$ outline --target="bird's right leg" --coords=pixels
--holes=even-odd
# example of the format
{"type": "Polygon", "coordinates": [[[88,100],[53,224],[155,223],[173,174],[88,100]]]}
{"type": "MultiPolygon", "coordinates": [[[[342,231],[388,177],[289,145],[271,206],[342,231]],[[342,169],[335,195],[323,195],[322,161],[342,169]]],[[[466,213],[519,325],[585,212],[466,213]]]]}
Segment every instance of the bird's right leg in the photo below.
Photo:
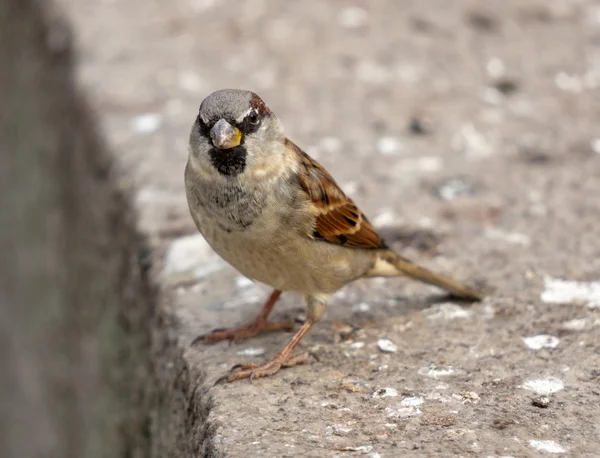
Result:
{"type": "Polygon", "coordinates": [[[216,342],[223,340],[243,340],[257,335],[262,332],[270,331],[289,330],[293,329],[294,324],[293,320],[288,320],[273,322],[267,321],[267,318],[281,294],[281,290],[274,290],[263,306],[259,313],[252,322],[237,328],[216,329],[209,333],[197,337],[192,343],[193,345],[199,342],[209,343],[216,342]]]}
{"type": "Polygon", "coordinates": [[[272,375],[278,372],[282,368],[292,367],[298,365],[306,363],[309,357],[307,353],[300,355],[292,355],[293,351],[302,339],[311,329],[324,316],[329,296],[306,296],[307,308],[307,316],[306,320],[287,344],[275,356],[271,361],[263,364],[239,364],[234,366],[231,371],[218,379],[215,383],[215,385],[225,381],[230,382],[247,378],[253,379],[272,375]]]}

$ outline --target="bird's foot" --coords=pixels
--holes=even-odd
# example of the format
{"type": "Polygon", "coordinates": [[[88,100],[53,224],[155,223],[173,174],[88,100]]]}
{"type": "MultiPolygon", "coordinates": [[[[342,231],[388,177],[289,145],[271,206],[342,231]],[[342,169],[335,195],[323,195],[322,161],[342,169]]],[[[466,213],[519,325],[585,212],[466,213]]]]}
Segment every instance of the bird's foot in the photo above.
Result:
{"type": "Polygon", "coordinates": [[[248,378],[252,381],[253,379],[272,375],[276,373],[282,368],[292,367],[297,365],[304,364],[308,361],[309,355],[307,353],[297,356],[290,355],[286,357],[286,356],[277,355],[274,359],[263,365],[253,364],[239,364],[232,367],[229,373],[219,378],[215,383],[216,385],[222,382],[232,382],[243,379],[248,378]]]}
{"type": "Polygon", "coordinates": [[[252,322],[237,328],[216,329],[206,334],[196,337],[192,343],[194,345],[200,342],[207,343],[213,343],[224,340],[240,341],[257,335],[263,332],[287,330],[286,331],[292,330],[294,326],[294,322],[291,320],[285,320],[274,322],[270,322],[266,320],[256,320],[252,322]]]}

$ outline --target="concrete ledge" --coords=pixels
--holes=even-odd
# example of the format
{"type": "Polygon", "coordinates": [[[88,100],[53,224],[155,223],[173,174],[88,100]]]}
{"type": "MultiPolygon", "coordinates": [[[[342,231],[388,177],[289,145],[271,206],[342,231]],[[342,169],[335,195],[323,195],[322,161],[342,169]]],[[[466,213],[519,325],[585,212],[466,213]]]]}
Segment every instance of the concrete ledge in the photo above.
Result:
{"type": "MultiPolygon", "coordinates": [[[[77,25],[83,59],[79,73],[126,174],[122,181],[133,191],[142,226],[151,244],[169,310],[181,325],[176,341],[188,364],[177,385],[193,401],[186,425],[205,446],[196,445],[195,453],[229,456],[461,456],[534,456],[545,453],[594,454],[598,448],[598,280],[600,249],[596,228],[600,215],[598,112],[594,100],[600,68],[584,56],[596,56],[596,6],[592,0],[556,6],[543,2],[510,1],[485,6],[465,0],[439,6],[439,2],[381,2],[353,7],[337,2],[246,1],[237,11],[230,2],[143,2],[128,0],[112,3],[64,0],[77,25]],[[302,344],[320,358],[309,365],[283,371],[274,378],[209,388],[214,380],[236,362],[267,359],[287,341],[285,333],[263,336],[241,344],[189,348],[192,338],[215,327],[242,324],[255,314],[269,290],[245,281],[206,247],[196,233],[187,211],[182,178],[189,129],[202,97],[220,87],[242,87],[258,91],[281,118],[291,138],[322,162],[398,249],[434,269],[465,279],[486,279],[498,292],[471,308],[449,302],[432,288],[397,280],[360,281],[337,294],[325,319],[302,344]],[[398,351],[386,354],[379,347],[379,339],[391,339],[398,351]]],[[[286,295],[274,315],[295,317],[300,314],[298,298],[286,295]]]]}

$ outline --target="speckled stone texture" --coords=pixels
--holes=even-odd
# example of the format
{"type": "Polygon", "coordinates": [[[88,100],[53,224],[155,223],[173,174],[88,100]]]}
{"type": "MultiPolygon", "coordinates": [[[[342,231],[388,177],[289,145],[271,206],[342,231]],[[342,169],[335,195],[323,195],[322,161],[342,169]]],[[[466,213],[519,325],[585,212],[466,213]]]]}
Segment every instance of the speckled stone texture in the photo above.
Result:
{"type": "MultiPolygon", "coordinates": [[[[81,43],[80,76],[126,173],[122,180],[135,190],[142,223],[164,265],[163,280],[181,324],[180,343],[193,367],[206,372],[210,383],[236,362],[265,361],[287,342],[289,334],[269,334],[240,344],[188,347],[194,337],[215,327],[240,324],[253,318],[269,290],[244,279],[212,252],[195,232],[182,187],[189,129],[203,97],[222,87],[248,88],[260,94],[282,120],[290,137],[329,169],[396,249],[428,266],[462,279],[486,281],[497,289],[484,302],[471,306],[450,302],[436,289],[398,279],[361,280],[336,294],[325,318],[301,344],[319,357],[309,365],[283,371],[271,378],[211,388],[215,403],[209,417],[219,425],[213,444],[227,457],[357,456],[382,457],[411,456],[593,456],[600,448],[600,48],[600,6],[596,1],[538,0],[493,2],[436,0],[348,2],[344,1],[206,0],[140,1],[63,0],[75,23],[81,43]]],[[[298,296],[284,295],[273,316],[294,318],[303,312],[298,296]]]]}

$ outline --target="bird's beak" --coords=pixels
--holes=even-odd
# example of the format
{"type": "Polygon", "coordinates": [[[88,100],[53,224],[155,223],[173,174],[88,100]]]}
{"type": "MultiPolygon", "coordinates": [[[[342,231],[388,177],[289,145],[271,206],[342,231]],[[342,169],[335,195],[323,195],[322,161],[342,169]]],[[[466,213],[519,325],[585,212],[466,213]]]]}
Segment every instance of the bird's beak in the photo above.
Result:
{"type": "Polygon", "coordinates": [[[211,129],[210,134],[213,144],[220,149],[229,149],[240,145],[242,135],[239,129],[233,126],[223,119],[219,119],[211,129]]]}

